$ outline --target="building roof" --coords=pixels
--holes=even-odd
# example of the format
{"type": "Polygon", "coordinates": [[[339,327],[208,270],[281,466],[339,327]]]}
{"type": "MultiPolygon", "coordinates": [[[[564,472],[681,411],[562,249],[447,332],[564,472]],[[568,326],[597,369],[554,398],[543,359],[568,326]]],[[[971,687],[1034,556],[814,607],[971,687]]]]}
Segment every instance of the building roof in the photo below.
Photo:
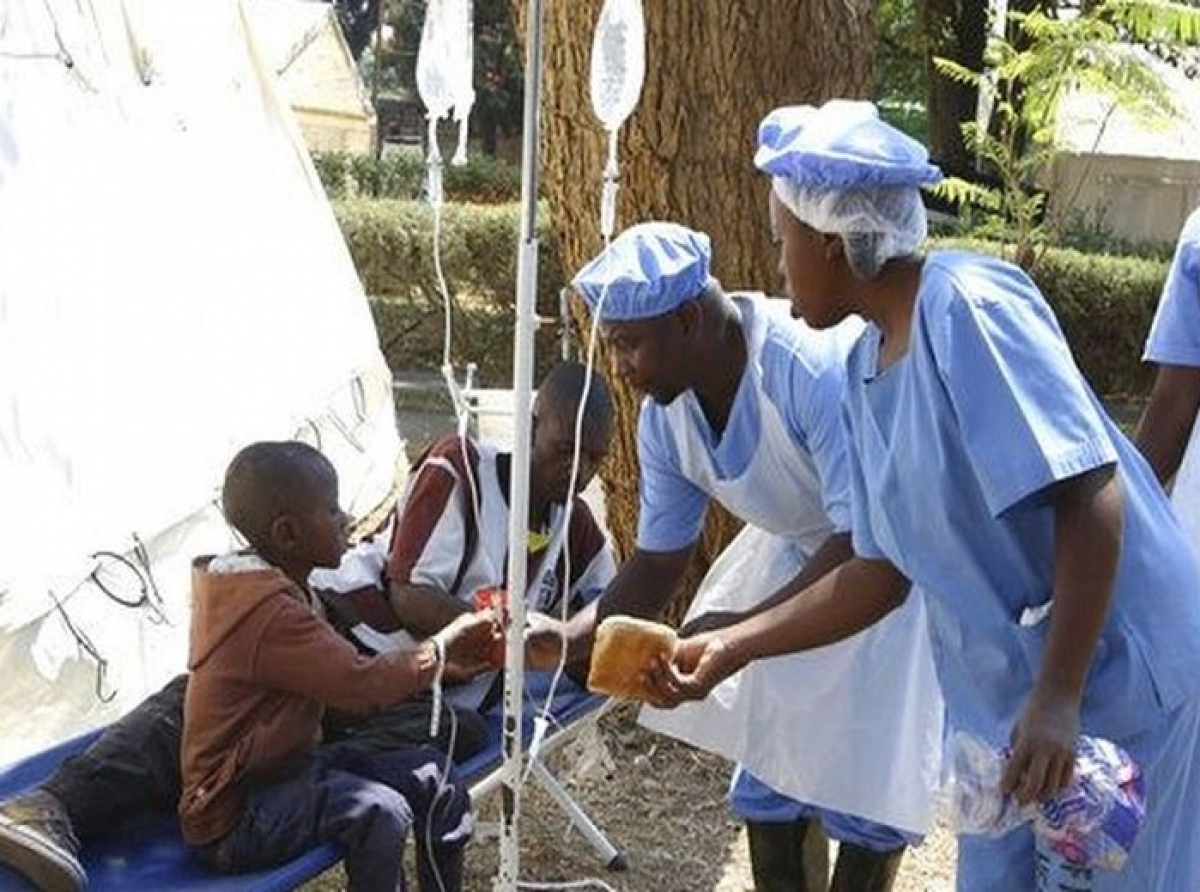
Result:
{"type": "Polygon", "coordinates": [[[251,0],[248,7],[259,40],[292,106],[297,110],[320,111],[362,118],[372,116],[373,112],[354,60],[347,45],[333,6],[322,0],[251,0]]]}
{"type": "Polygon", "coordinates": [[[1058,114],[1056,140],[1060,150],[1071,153],[1109,155],[1190,161],[1200,161],[1200,140],[1195,135],[1200,132],[1200,81],[1190,78],[1182,71],[1140,47],[1130,47],[1126,50],[1161,78],[1176,105],[1177,113],[1170,121],[1154,121],[1127,109],[1116,107],[1113,99],[1093,91],[1080,91],[1064,97],[1058,114]]]}

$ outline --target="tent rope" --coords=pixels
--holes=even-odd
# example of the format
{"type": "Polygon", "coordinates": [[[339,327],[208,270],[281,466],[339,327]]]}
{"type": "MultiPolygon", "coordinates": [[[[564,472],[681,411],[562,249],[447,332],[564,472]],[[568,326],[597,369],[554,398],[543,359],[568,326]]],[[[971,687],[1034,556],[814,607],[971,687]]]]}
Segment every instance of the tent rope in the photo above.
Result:
{"type": "Polygon", "coordinates": [[[112,701],[118,692],[115,688],[106,694],[108,671],[108,662],[91,640],[71,619],[63,604],[52,590],[48,590],[48,594],[68,631],[71,633],[80,649],[92,659],[96,666],[95,693],[98,700],[106,704],[112,701]]]}

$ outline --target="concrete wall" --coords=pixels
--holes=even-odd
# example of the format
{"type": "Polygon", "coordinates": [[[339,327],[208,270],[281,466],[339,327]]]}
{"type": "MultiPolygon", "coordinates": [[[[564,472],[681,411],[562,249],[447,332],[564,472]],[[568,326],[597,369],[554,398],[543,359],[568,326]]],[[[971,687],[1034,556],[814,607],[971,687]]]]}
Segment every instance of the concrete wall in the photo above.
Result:
{"type": "Polygon", "coordinates": [[[1056,158],[1049,185],[1051,211],[1063,210],[1081,212],[1088,223],[1100,221],[1114,236],[1134,242],[1173,242],[1190,212],[1200,204],[1200,162],[1120,155],[1088,155],[1063,153],[1056,158]]]}

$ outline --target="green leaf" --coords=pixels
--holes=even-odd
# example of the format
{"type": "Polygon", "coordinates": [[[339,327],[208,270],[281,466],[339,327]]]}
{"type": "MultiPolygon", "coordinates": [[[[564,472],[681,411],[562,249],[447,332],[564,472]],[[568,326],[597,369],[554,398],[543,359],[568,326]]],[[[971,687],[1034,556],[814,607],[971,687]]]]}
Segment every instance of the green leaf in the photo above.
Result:
{"type": "Polygon", "coordinates": [[[931,188],[932,192],[940,198],[961,207],[976,207],[990,211],[999,211],[1003,203],[1000,191],[956,177],[947,177],[931,188]]]}
{"type": "Polygon", "coordinates": [[[1161,0],[1107,0],[1095,14],[1099,18],[1109,21],[1125,29],[1131,38],[1139,42],[1160,41],[1189,45],[1200,45],[1200,9],[1186,4],[1161,0]]]}
{"type": "Polygon", "coordinates": [[[982,77],[979,73],[973,72],[956,61],[942,57],[933,57],[933,63],[938,72],[949,79],[970,86],[978,87],[982,82],[982,77]]]}

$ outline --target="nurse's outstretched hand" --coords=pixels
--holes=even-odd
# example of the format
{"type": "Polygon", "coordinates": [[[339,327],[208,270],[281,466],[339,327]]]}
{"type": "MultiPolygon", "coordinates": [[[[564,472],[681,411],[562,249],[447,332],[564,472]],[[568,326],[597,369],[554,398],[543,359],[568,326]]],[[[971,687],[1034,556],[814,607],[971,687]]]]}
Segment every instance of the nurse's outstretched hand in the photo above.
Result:
{"type": "Polygon", "coordinates": [[[1073,776],[1077,738],[1079,734],[1079,700],[1073,697],[1040,694],[1035,691],[1029,698],[1012,732],[1012,749],[1001,780],[1002,793],[1014,795],[1021,805],[1045,799],[1068,785],[1073,776]]]}
{"type": "Polygon", "coordinates": [[[714,633],[703,633],[693,637],[679,640],[670,660],[657,659],[642,673],[648,703],[659,708],[673,708],[684,702],[704,699],[715,686],[741,668],[721,635],[714,633]]]}

